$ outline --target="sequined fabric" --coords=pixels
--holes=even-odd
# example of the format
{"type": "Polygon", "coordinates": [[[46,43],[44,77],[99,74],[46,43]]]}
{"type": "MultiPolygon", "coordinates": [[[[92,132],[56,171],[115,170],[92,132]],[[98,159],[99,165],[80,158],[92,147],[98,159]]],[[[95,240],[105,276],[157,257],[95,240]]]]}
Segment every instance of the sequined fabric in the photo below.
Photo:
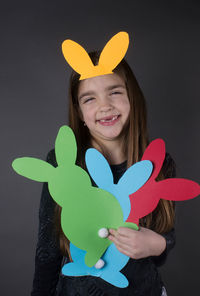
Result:
{"type": "MultiPolygon", "coordinates": [[[[54,213],[55,203],[51,197],[46,183],[44,183],[40,204],[39,215],[39,225],[38,240],[36,249],[35,264],[35,271],[31,296],[106,296],[160,296],[162,293],[162,288],[163,284],[159,273],[157,267],[164,263],[170,250],[174,247],[175,241],[175,235],[173,230],[163,235],[166,239],[167,245],[166,249],[159,257],[152,257],[136,260],[130,259],[122,271],[129,281],[129,286],[123,289],[115,287],[99,278],[91,276],[75,277],[68,277],[61,274],[62,265],[68,261],[68,257],[64,258],[61,254],[55,234],[54,221],[54,213]]],[[[175,165],[168,153],[167,153],[164,164],[164,171],[165,177],[175,177],[175,165]]],[[[126,167],[126,163],[125,162],[119,165],[115,165],[111,166],[114,177],[114,181],[116,184],[125,171],[126,167]]],[[[55,154],[53,150],[47,155],[47,161],[53,165],[56,166],[55,154]]]]}

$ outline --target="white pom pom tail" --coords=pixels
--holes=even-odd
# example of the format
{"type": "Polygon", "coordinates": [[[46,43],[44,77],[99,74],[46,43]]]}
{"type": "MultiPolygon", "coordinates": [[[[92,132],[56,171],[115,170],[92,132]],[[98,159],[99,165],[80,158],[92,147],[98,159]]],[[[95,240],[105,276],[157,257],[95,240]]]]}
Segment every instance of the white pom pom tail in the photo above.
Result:
{"type": "Polygon", "coordinates": [[[100,258],[94,266],[96,269],[101,269],[105,264],[105,262],[101,259],[100,258]]]}
{"type": "Polygon", "coordinates": [[[99,237],[104,238],[108,237],[109,233],[108,229],[106,228],[102,228],[100,229],[99,229],[98,233],[99,237]]]}

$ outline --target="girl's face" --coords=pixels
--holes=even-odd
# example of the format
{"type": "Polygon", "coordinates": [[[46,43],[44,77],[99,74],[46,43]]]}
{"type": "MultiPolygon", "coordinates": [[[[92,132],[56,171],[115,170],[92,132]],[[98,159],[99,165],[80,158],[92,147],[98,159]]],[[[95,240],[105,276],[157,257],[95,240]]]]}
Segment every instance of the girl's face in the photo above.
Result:
{"type": "Polygon", "coordinates": [[[86,79],[80,82],[78,93],[78,97],[80,112],[83,120],[87,126],[91,134],[96,140],[100,140],[100,142],[111,141],[116,140],[122,132],[123,128],[127,121],[129,117],[130,109],[130,105],[125,83],[121,77],[114,73],[115,74],[110,74],[86,79]]]}

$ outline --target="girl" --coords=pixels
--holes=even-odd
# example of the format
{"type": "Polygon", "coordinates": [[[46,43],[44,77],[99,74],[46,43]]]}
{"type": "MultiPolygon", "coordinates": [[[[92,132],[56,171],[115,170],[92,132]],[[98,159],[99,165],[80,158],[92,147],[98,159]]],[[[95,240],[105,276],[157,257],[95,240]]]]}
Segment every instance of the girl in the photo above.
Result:
{"type": "MultiPolygon", "coordinates": [[[[61,274],[61,267],[71,260],[69,248],[69,242],[61,230],[60,217],[61,208],[55,204],[48,191],[46,182],[43,187],[39,214],[40,220],[38,241],[35,260],[35,272],[31,296],[91,295],[102,296],[110,295],[155,296],[167,295],[157,268],[164,263],[169,252],[175,244],[174,231],[174,205],[171,201],[161,200],[154,212],[141,219],[139,231],[121,227],[117,230],[110,229],[108,238],[115,244],[119,251],[130,257],[129,261],[122,271],[129,281],[129,286],[123,289],[115,287],[99,278],[91,276],[75,277],[66,277],[61,274]]],[[[146,104],[141,90],[127,62],[123,59],[115,69],[114,73],[90,78],[80,81],[79,74],[73,72],[70,79],[69,94],[69,125],[73,130],[76,136],[78,149],[77,164],[86,169],[84,159],[86,150],[90,147],[97,148],[109,162],[116,184],[128,167],[140,160],[148,143],[146,111],[146,104]]],[[[175,177],[175,164],[167,153],[159,179],[175,177]]],[[[47,156],[48,162],[56,166],[55,154],[53,149],[47,156]]],[[[99,52],[92,52],[90,57],[94,64],[98,64],[99,52]]]]}

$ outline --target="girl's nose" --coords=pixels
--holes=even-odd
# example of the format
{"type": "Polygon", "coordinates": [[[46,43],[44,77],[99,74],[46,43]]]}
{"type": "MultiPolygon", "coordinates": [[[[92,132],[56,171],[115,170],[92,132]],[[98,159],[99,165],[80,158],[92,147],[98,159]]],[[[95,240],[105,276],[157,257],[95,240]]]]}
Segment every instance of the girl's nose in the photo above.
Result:
{"type": "Polygon", "coordinates": [[[108,106],[102,106],[100,109],[100,111],[106,113],[104,112],[108,112],[112,110],[114,108],[110,105],[106,105],[108,106]]]}
{"type": "Polygon", "coordinates": [[[103,112],[107,112],[113,109],[113,108],[112,104],[111,104],[109,99],[107,98],[102,98],[100,102],[100,111],[103,112]]]}

